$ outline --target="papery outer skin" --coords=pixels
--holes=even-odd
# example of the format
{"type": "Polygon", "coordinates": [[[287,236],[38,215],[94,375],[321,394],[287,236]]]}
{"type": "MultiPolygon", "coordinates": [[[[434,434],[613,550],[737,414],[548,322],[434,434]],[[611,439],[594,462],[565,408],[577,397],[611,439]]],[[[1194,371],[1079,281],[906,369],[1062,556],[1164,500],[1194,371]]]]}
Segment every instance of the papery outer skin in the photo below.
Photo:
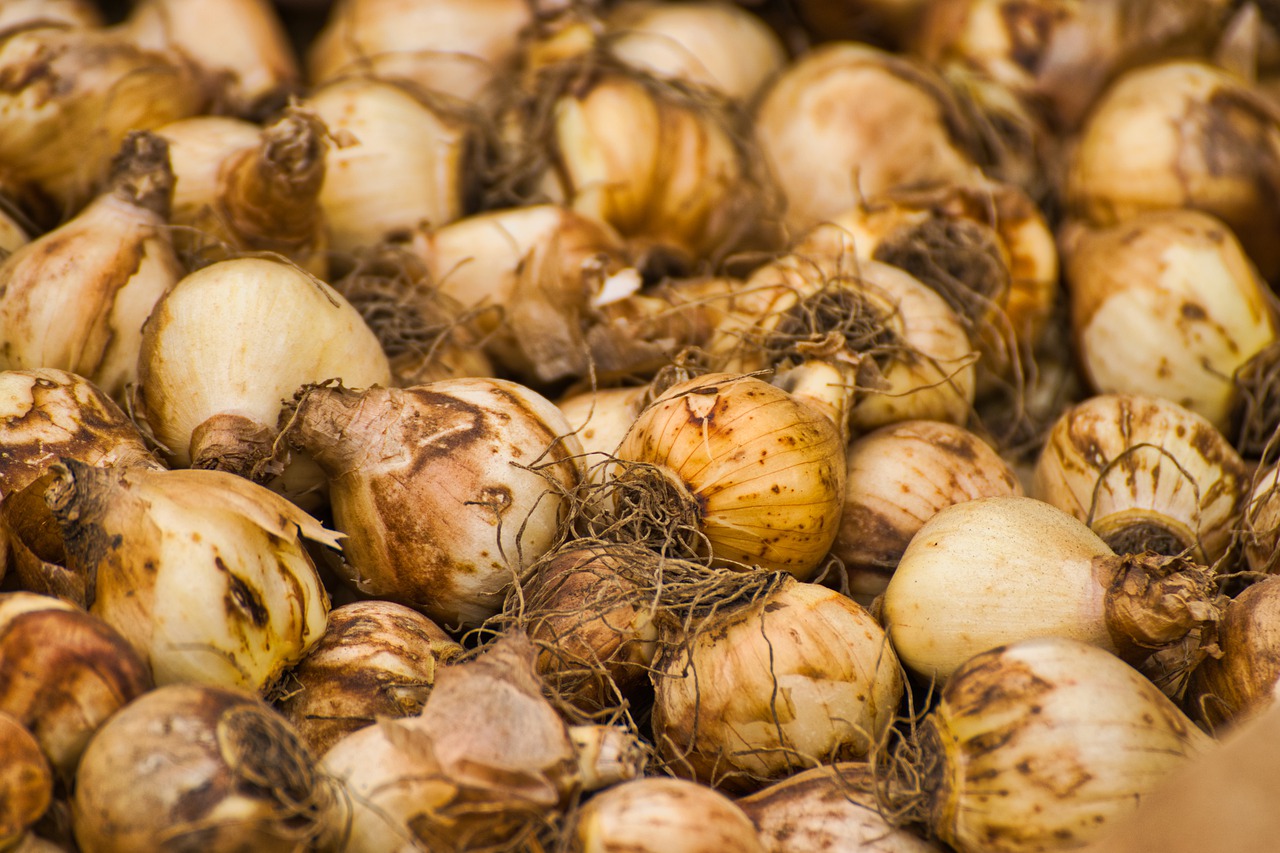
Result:
{"type": "Polygon", "coordinates": [[[1233,230],[1264,277],[1274,277],[1280,270],[1280,249],[1273,236],[1280,223],[1276,171],[1280,164],[1280,116],[1242,78],[1205,61],[1186,60],[1144,65],[1124,73],[1099,97],[1082,129],[1067,168],[1065,182],[1068,210],[1097,226],[1107,226],[1130,220],[1144,211],[1189,208],[1218,216],[1233,230]]]}
{"type": "Polygon", "coordinates": [[[1042,638],[1014,644],[973,658],[946,683],[941,703],[926,721],[938,734],[943,765],[941,782],[933,792],[932,829],[961,853],[1025,853],[1081,846],[1104,835],[1115,820],[1132,812],[1168,775],[1214,743],[1147,679],[1112,655],[1093,646],[1059,638],[1042,638]]]}
{"type": "Polygon", "coordinates": [[[146,324],[138,371],[145,418],[158,442],[166,448],[173,467],[191,465],[191,435],[201,423],[220,413],[242,415],[274,428],[284,401],[307,384],[339,378],[350,387],[363,387],[390,382],[390,366],[379,342],[355,309],[329,286],[285,262],[247,257],[212,264],[183,278],[156,307],[146,324]]]}
{"type": "Polygon", "coordinates": [[[676,4],[641,1],[620,3],[605,20],[610,53],[628,64],[662,78],[671,78],[707,87],[738,101],[747,102],[762,85],[786,63],[785,51],[777,36],[758,16],[739,6],[714,2],[695,2],[676,4]]]}
{"type": "Polygon", "coordinates": [[[896,187],[942,182],[963,182],[979,177],[979,169],[949,134],[943,84],[922,66],[865,45],[842,43],[817,47],[783,71],[764,92],[755,116],[756,134],[777,184],[787,199],[785,221],[793,236],[856,206],[862,198],[871,198],[896,187]],[[882,144],[887,137],[896,140],[892,147],[882,144]]]}
{"type": "Polygon", "coordinates": [[[57,368],[85,376],[113,398],[121,398],[127,385],[136,381],[143,324],[158,301],[185,273],[168,240],[163,217],[106,193],[64,225],[21,247],[0,264],[0,369],[57,368]]]}
{"type": "Polygon", "coordinates": [[[765,853],[765,849],[749,818],[726,796],[696,783],[664,777],[650,777],[616,785],[597,795],[581,809],[573,831],[575,841],[583,853],[612,853],[623,850],[639,853],[720,853],[731,850],[741,853],[765,853]]]}
{"type": "Polygon", "coordinates": [[[898,660],[882,629],[865,609],[845,596],[821,586],[790,580],[780,590],[741,611],[724,615],[685,642],[659,655],[652,674],[655,690],[653,733],[658,747],[676,772],[731,789],[750,789],[762,779],[777,779],[812,764],[864,758],[896,714],[903,689],[898,660]]]}
{"type": "Polygon", "coordinates": [[[320,204],[329,229],[329,245],[333,252],[346,253],[411,233],[423,221],[439,227],[462,214],[462,164],[464,129],[455,121],[431,109],[392,83],[358,77],[338,80],[313,90],[301,105],[319,115],[339,143],[329,147],[320,204]]]}
{"type": "Polygon", "coordinates": [[[912,538],[940,509],[969,500],[1000,495],[1020,495],[1024,492],[1014,472],[992,447],[965,428],[937,421],[915,420],[894,423],[856,438],[847,449],[846,497],[840,527],[831,552],[845,563],[852,595],[872,597],[882,592],[912,538]]]}
{"type": "Polygon", "coordinates": [[[349,536],[343,546],[352,579],[362,591],[421,609],[444,628],[473,625],[497,612],[512,580],[550,547],[558,531],[563,506],[544,475],[569,489],[580,479],[581,446],[552,402],[522,385],[501,379],[463,378],[404,389],[371,389],[361,394],[338,389],[314,388],[302,402],[290,442],[306,450],[326,472],[336,526],[349,536]],[[543,474],[517,466],[549,463],[543,474]]]}
{"type": "Polygon", "coordinates": [[[1238,368],[1277,338],[1265,285],[1229,229],[1218,219],[1192,210],[1144,212],[1115,227],[1082,234],[1065,258],[1073,331],[1082,367],[1091,385],[1100,393],[1130,393],[1167,398],[1199,414],[1225,432],[1237,394],[1231,378],[1238,368]]]}
{"type": "Polygon", "coordinates": [[[646,388],[610,388],[579,393],[559,401],[557,405],[582,444],[585,455],[583,462],[593,482],[603,482],[609,458],[613,455],[642,409],[646,392],[646,388]]]}
{"type": "Polygon", "coordinates": [[[1219,735],[1229,727],[1238,726],[1258,715],[1275,703],[1280,682],[1280,637],[1276,634],[1280,621],[1280,578],[1271,576],[1251,584],[1228,603],[1216,634],[1216,640],[1222,651],[1222,657],[1207,657],[1194,669],[1186,706],[1219,735]]]}
{"type": "Polygon", "coordinates": [[[768,853],[788,853],[801,850],[825,853],[941,853],[939,846],[904,828],[896,827],[882,815],[876,797],[870,790],[874,782],[870,764],[843,762],[803,771],[735,802],[753,820],[768,853]]]}
{"type": "Polygon", "coordinates": [[[1107,629],[1103,607],[1107,578],[1095,578],[1094,560],[1113,553],[1084,523],[1055,507],[1027,496],[1006,496],[972,500],[939,510],[911,539],[884,593],[881,619],[901,661],[918,674],[941,682],[972,656],[1000,645],[1040,636],[1060,636],[1091,644],[1114,654],[1118,650],[1107,629]]]}
{"type": "Polygon", "coordinates": [[[313,86],[357,72],[384,79],[411,81],[425,91],[473,102],[499,71],[511,63],[517,51],[520,33],[532,22],[533,7],[523,0],[495,0],[423,3],[412,0],[342,0],[334,5],[327,23],[308,48],[306,60],[307,75],[313,86]]]}
{"type": "Polygon", "coordinates": [[[1224,436],[1206,419],[1170,401],[1137,394],[1102,394],[1086,399],[1064,412],[1051,429],[1036,464],[1029,493],[1085,521],[1105,540],[1116,535],[1132,522],[1151,521],[1178,532],[1197,560],[1209,564],[1221,557],[1229,545],[1232,522],[1245,496],[1246,466],[1224,436]]]}
{"type": "Polygon", "coordinates": [[[672,472],[700,505],[701,530],[709,538],[715,559],[790,572],[803,580],[811,576],[826,555],[835,536],[843,504],[845,468],[844,449],[836,426],[827,418],[760,379],[722,374],[710,374],[672,386],[639,416],[616,451],[619,460],[655,464],[672,472]]]}
{"type": "Polygon", "coordinates": [[[1250,570],[1272,574],[1280,572],[1280,498],[1280,466],[1273,464],[1257,472],[1253,477],[1253,485],[1245,502],[1244,513],[1238,524],[1243,534],[1244,554],[1250,570]]]}
{"type": "Polygon", "coordinates": [[[327,623],[328,597],[312,562],[299,541],[298,534],[334,546],[338,538],[280,496],[237,475],[205,470],[161,471],[89,468],[72,464],[75,490],[70,507],[55,511],[66,535],[69,566],[95,575],[95,594],[89,610],[117,629],[150,665],[157,686],[184,681],[263,690],[319,640],[327,623]]]}
{"type": "Polygon", "coordinates": [[[19,843],[26,833],[48,810],[53,798],[54,779],[47,761],[34,737],[19,720],[0,710],[0,751],[6,760],[0,766],[0,791],[4,791],[0,804],[0,849],[7,851],[20,850],[19,843]]]}

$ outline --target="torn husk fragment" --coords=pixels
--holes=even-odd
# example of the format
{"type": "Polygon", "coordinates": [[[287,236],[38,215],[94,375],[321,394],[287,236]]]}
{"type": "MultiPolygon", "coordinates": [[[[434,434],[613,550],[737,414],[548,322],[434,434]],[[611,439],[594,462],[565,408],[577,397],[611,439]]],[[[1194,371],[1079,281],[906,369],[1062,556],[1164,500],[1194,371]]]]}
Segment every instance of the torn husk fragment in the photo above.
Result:
{"type": "Polygon", "coordinates": [[[1107,626],[1123,658],[1135,663],[1155,651],[1176,644],[1194,630],[1208,627],[1222,619],[1215,576],[1210,570],[1182,557],[1170,557],[1149,553],[1094,557],[1096,571],[1112,578],[1105,586],[1105,618],[1107,626]]]}

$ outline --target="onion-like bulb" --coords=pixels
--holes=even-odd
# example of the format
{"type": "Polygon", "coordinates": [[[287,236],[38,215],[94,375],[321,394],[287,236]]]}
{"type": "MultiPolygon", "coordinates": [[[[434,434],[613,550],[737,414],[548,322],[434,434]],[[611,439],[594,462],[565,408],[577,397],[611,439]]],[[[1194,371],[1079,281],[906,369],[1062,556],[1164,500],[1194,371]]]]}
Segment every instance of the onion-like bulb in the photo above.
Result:
{"type": "Polygon", "coordinates": [[[894,423],[856,438],[847,449],[846,497],[839,530],[830,552],[844,563],[850,594],[864,604],[884,591],[911,539],[930,518],[943,508],[977,498],[1022,494],[1022,488],[1013,470],[990,445],[965,428],[937,421],[915,420],[894,423]]]}
{"type": "Polygon", "coordinates": [[[155,51],[171,51],[195,65],[210,91],[213,111],[248,117],[259,117],[282,105],[286,98],[300,87],[301,75],[288,36],[275,8],[268,0],[142,0],[134,6],[123,26],[135,43],[155,51]]]}
{"type": "Polygon", "coordinates": [[[738,5],[717,0],[695,0],[679,3],[666,3],[653,0],[629,0],[613,8],[605,19],[602,37],[610,54],[627,64],[660,78],[678,80],[710,89],[742,103],[748,103],[764,83],[785,65],[786,55],[780,39],[760,17],[738,5]]]}
{"type": "Polygon", "coordinates": [[[730,850],[740,853],[767,853],[750,819],[725,795],[698,783],[666,777],[649,777],[617,785],[593,797],[579,811],[570,830],[577,848],[586,853],[607,853],[618,849],[638,853],[720,853],[730,850]]]}
{"type": "Polygon", "coordinates": [[[327,476],[335,526],[346,534],[343,549],[348,577],[362,592],[419,608],[442,626],[474,625],[497,613],[514,578],[554,544],[564,512],[563,495],[579,483],[581,448],[555,405],[530,389],[507,380],[474,378],[441,381],[407,389],[311,387],[301,394],[284,430],[287,442],[316,461],[327,476]]]}
{"type": "Polygon", "coordinates": [[[0,116],[6,131],[0,138],[0,160],[22,183],[32,185],[50,198],[63,216],[78,210],[100,191],[112,162],[128,132],[153,128],[202,111],[206,94],[189,67],[164,55],[135,47],[118,30],[43,26],[0,33],[0,79],[14,81],[0,89],[0,116]]]}
{"type": "Polygon", "coordinates": [[[146,132],[129,135],[113,164],[110,187],[70,221],[13,252],[0,266],[0,367],[7,369],[55,368],[74,372],[94,382],[112,397],[120,397],[135,379],[143,325],[158,300],[185,272],[172,248],[166,228],[173,183],[166,142],[146,132]]]}
{"type": "Polygon", "coordinates": [[[459,217],[463,210],[463,163],[468,130],[465,124],[447,111],[428,105],[393,83],[370,78],[358,77],[338,80],[312,90],[301,105],[319,116],[337,141],[328,151],[320,204],[329,229],[329,246],[334,253],[349,253],[361,247],[372,247],[390,239],[403,239],[423,222],[439,227],[459,217]]]}
{"type": "MultiPolygon", "coordinates": [[[[804,580],[812,576],[826,556],[837,530],[843,504],[845,468],[844,448],[838,428],[827,416],[761,379],[724,374],[711,374],[673,385],[640,414],[616,451],[620,463],[606,488],[618,488],[619,507],[645,503],[672,524],[658,524],[653,545],[670,554],[672,544],[683,544],[689,557],[700,554],[720,563],[790,572],[804,580]],[[687,518],[697,533],[689,543],[664,541],[679,535],[674,529],[687,518]]],[[[618,509],[624,526],[630,509],[618,509]]]]}
{"type": "Polygon", "coordinates": [[[172,222],[175,247],[190,257],[193,266],[247,252],[276,252],[323,278],[326,274],[326,226],[318,200],[324,180],[328,144],[324,125],[315,115],[293,108],[265,128],[240,119],[211,116],[193,117],[163,126],[155,132],[168,140],[175,179],[172,222]]]}
{"type": "Polygon", "coordinates": [[[1280,636],[1277,632],[1280,618],[1280,577],[1269,576],[1248,586],[1227,604],[1215,637],[1221,654],[1206,656],[1194,670],[1185,701],[1187,707],[1213,730],[1239,725],[1259,715],[1275,703],[1280,683],[1280,636]]]}
{"type": "Polygon", "coordinates": [[[958,105],[943,80],[921,64],[865,45],[839,42],[817,47],[788,66],[765,91],[755,114],[755,130],[766,159],[786,203],[785,222],[793,237],[857,206],[862,199],[879,196],[895,188],[944,183],[969,183],[982,177],[973,160],[958,105]]]}
{"type": "Polygon", "coordinates": [[[148,666],[123,636],[107,623],[62,600],[26,592],[0,593],[0,673],[0,711],[13,716],[30,730],[61,780],[70,781],[89,738],[112,714],[153,687],[148,666]]]}
{"type": "Polygon", "coordinates": [[[534,647],[518,633],[493,642],[480,657],[440,668],[434,687],[420,716],[399,719],[381,718],[374,724],[345,736],[324,755],[322,765],[343,786],[352,808],[345,834],[333,849],[351,853],[380,853],[429,849],[515,849],[560,810],[577,784],[577,755],[566,725],[542,693],[534,668],[534,647]]]}
{"type": "Polygon", "coordinates": [[[263,480],[280,470],[274,460],[277,421],[284,403],[305,385],[337,379],[357,388],[390,382],[390,367],[377,339],[355,309],[332,288],[289,262],[270,258],[244,257],[217,262],[182,278],[156,306],[146,324],[138,366],[139,384],[135,390],[135,408],[174,467],[216,468],[263,480]]]}
{"type": "Polygon", "coordinates": [[[1093,225],[1108,226],[1127,221],[1143,211],[1182,208],[1200,210],[1222,219],[1234,232],[1265,279],[1280,273],[1280,245],[1273,238],[1280,226],[1280,114],[1242,78],[1204,62],[1180,61],[1139,67],[1120,76],[1102,96],[1083,127],[1065,178],[1068,209],[1093,225]]]}
{"type": "Polygon", "coordinates": [[[485,349],[495,362],[517,375],[538,383],[583,376],[588,370],[587,348],[582,329],[590,322],[595,302],[610,297],[616,287],[628,294],[640,287],[640,275],[630,266],[625,244],[613,229],[563,206],[547,204],[499,210],[468,217],[438,228],[415,231],[411,248],[425,263],[440,292],[470,310],[468,325],[485,343],[485,349]]]}
{"type": "Polygon", "coordinates": [[[556,403],[581,443],[585,454],[584,461],[593,482],[603,482],[608,460],[618,448],[627,432],[651,399],[648,387],[630,387],[626,388],[611,388],[574,393],[556,403]]]}
{"type": "Polygon", "coordinates": [[[1213,575],[1201,567],[1181,559],[1152,555],[1118,556],[1081,521],[1055,507],[1027,496],[979,498],[942,509],[921,527],[905,551],[882,599],[882,618],[897,654],[912,671],[941,681],[976,654],[1004,644],[1042,636],[1057,636],[1088,643],[1138,664],[1158,649],[1171,647],[1219,616],[1213,575]]]}
{"type": "Polygon", "coordinates": [[[30,827],[37,822],[50,806],[53,798],[54,777],[37,741],[21,722],[0,710],[0,755],[5,756],[0,766],[0,850],[20,849],[19,844],[30,827]]]}
{"type": "Polygon", "coordinates": [[[332,789],[318,769],[317,763],[287,722],[255,696],[239,690],[208,685],[180,684],[155,688],[124,707],[92,738],[79,766],[72,805],[72,819],[76,842],[84,853],[118,853],[163,849],[251,850],[278,853],[307,849],[330,828],[337,807],[332,789]]]}
{"type": "Polygon", "coordinates": [[[1235,393],[1232,376],[1253,356],[1277,340],[1276,324],[1268,300],[1269,291],[1229,228],[1216,218],[1190,209],[1138,213],[1120,225],[1094,231],[1083,229],[1066,237],[1065,268],[1075,348],[1090,385],[1099,393],[1137,393],[1170,399],[1208,419],[1221,431],[1227,430],[1235,393]]]}
{"type": "Polygon", "coordinates": [[[1280,574],[1280,467],[1275,463],[1270,463],[1255,474],[1244,505],[1244,510],[1236,525],[1249,569],[1255,572],[1270,574],[1280,574]]]}
{"type": "Polygon", "coordinates": [[[655,688],[653,739],[674,772],[728,790],[747,790],[813,765],[867,758],[896,716],[904,687],[898,659],[876,620],[852,599],[820,585],[804,583],[782,573],[749,602],[737,607],[725,606],[705,620],[693,619],[689,631],[665,635],[651,675],[655,688]]]}
{"type": "Polygon", "coordinates": [[[1130,813],[1173,772],[1213,743],[1142,675],[1112,655],[1087,644],[1060,638],[1040,638],[1009,645],[975,656],[951,676],[942,692],[940,705],[924,720],[922,735],[929,826],[938,837],[962,853],[1025,853],[1076,848],[1102,837],[1116,820],[1130,813]]]}
{"type": "Polygon", "coordinates": [[[300,661],[286,672],[274,690],[279,696],[275,703],[313,753],[321,756],[346,734],[374,723],[378,717],[408,717],[420,713],[433,686],[438,669],[463,653],[462,647],[433,622],[410,608],[387,601],[356,601],[331,610],[323,637],[300,661]]]}
{"type": "Polygon", "coordinates": [[[841,762],[805,770],[736,801],[756,826],[768,853],[799,853],[803,851],[823,851],[827,853],[941,853],[940,848],[907,828],[896,826],[882,814],[880,800],[876,797],[877,781],[870,763],[841,762]]]}
{"type": "Polygon", "coordinates": [[[425,91],[466,101],[476,101],[494,78],[514,62],[522,32],[532,23],[536,4],[520,0],[439,0],[427,4],[413,0],[339,0],[330,11],[326,24],[308,48],[306,62],[308,78],[314,86],[357,73],[369,74],[383,79],[405,81],[425,91]]]}
{"type": "Polygon", "coordinates": [[[156,684],[191,681],[262,690],[274,682],[285,668],[297,662],[323,635],[328,609],[328,598],[300,537],[335,548],[339,537],[280,496],[241,477],[222,472],[197,470],[101,469],[68,460],[52,469],[53,477],[44,494],[63,535],[67,567],[88,578],[88,610],[117,629],[150,665],[156,684]]]}
{"type": "Polygon", "coordinates": [[[1118,553],[1135,553],[1145,550],[1171,555],[1187,551],[1196,560],[1210,564],[1222,557],[1229,547],[1234,519],[1242,504],[1247,486],[1245,464],[1223,435],[1205,418],[1168,400],[1137,394],[1104,394],[1088,398],[1065,411],[1053,426],[1037,460],[1029,493],[1082,519],[1118,553]]]}

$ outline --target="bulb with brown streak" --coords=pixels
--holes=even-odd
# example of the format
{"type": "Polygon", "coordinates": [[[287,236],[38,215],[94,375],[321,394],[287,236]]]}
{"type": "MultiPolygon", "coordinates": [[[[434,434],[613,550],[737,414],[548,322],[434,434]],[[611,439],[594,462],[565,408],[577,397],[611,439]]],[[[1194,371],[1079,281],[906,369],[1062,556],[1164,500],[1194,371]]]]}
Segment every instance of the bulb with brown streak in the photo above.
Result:
{"type": "Polygon", "coordinates": [[[1231,228],[1265,279],[1280,274],[1280,244],[1273,238],[1280,226],[1280,113],[1243,78],[1202,61],[1178,61],[1135,68],[1117,79],[1102,96],[1083,127],[1066,175],[1066,198],[1069,210],[1094,226],[1110,226],[1131,220],[1144,211],[1188,208],[1214,215],[1231,228]]]}
{"type": "Polygon", "coordinates": [[[238,254],[270,251],[284,256],[321,278],[327,274],[327,229],[318,201],[325,176],[327,131],[317,116],[293,107],[266,128],[229,117],[199,116],[168,124],[156,131],[168,141],[175,177],[172,221],[175,246],[196,266],[238,254]]]}
{"type": "Polygon", "coordinates": [[[0,139],[0,161],[23,184],[32,186],[51,200],[59,221],[76,212],[100,192],[112,169],[112,161],[129,132],[154,128],[200,112],[207,102],[202,85],[187,65],[164,55],[134,46],[116,29],[51,26],[12,29],[0,35],[0,120],[6,128],[0,139]]]}
{"type": "MultiPolygon", "coordinates": [[[[1185,559],[1151,554],[1118,555],[1081,521],[1049,504],[1021,495],[974,499],[941,509],[921,527],[905,550],[882,598],[882,620],[900,658],[913,672],[942,682],[972,656],[997,646],[1039,636],[1056,636],[1089,643],[1137,665],[1165,649],[1179,650],[1220,617],[1214,573],[1185,559]]],[[[1193,656],[1175,668],[1170,683],[1176,692],[1193,656]]]]}
{"type": "Polygon", "coordinates": [[[1226,433],[1237,391],[1232,378],[1250,358],[1278,340],[1267,284],[1261,279],[1230,229],[1215,217],[1189,209],[1138,213],[1120,225],[1096,230],[1067,228],[1063,233],[1072,332],[1084,374],[1097,393],[1137,393],[1170,399],[1208,419],[1226,433]]]}
{"type": "Polygon", "coordinates": [[[290,40],[276,8],[267,0],[144,0],[134,5],[123,27],[132,41],[145,48],[159,52],[168,51],[193,64],[208,88],[212,103],[208,111],[246,117],[259,117],[282,105],[287,97],[301,88],[301,76],[290,40]]]}
{"type": "Polygon", "coordinates": [[[320,192],[320,205],[327,224],[331,251],[342,254],[390,240],[403,240],[424,222],[437,228],[463,215],[464,161],[470,132],[466,122],[447,109],[424,102],[405,89],[385,80],[358,76],[336,80],[313,89],[302,102],[303,108],[319,116],[334,137],[326,155],[324,183],[320,192]]]}
{"type": "Polygon", "coordinates": [[[943,80],[921,63],[858,43],[833,43],[811,50],[779,74],[764,92],[755,113],[755,132],[778,187],[786,200],[785,223],[793,238],[822,222],[855,208],[862,199],[877,197],[895,188],[944,183],[969,183],[982,178],[972,152],[974,142],[957,102],[943,80]]]}
{"type": "Polygon", "coordinates": [[[1275,703],[1280,677],[1280,638],[1276,627],[1280,618],[1280,577],[1269,576],[1247,586],[1226,605],[1223,617],[1215,636],[1221,654],[1206,656],[1194,670],[1185,703],[1195,716],[1216,732],[1240,725],[1262,713],[1275,703]]]}
{"type": "Polygon", "coordinates": [[[1211,564],[1227,553],[1235,518],[1243,504],[1248,482],[1245,464],[1226,439],[1207,419],[1168,400],[1137,394],[1103,394],[1086,399],[1065,411],[1050,430],[1035,466],[1029,494],[1066,511],[1086,523],[1120,555],[1148,550],[1169,556],[1185,552],[1199,562],[1211,564]]]}
{"type": "Polygon", "coordinates": [[[335,526],[346,534],[343,549],[349,579],[362,592],[415,607],[446,628],[473,626],[496,613],[515,578],[555,543],[564,514],[564,495],[579,482],[581,446],[554,405],[536,392],[506,379],[450,379],[406,389],[376,388],[362,391],[326,386],[306,388],[282,426],[287,443],[313,457],[327,476],[335,526]]]}
{"type": "Polygon", "coordinates": [[[55,368],[74,372],[94,382],[109,395],[118,399],[136,378],[143,325],[155,304],[185,272],[170,244],[167,227],[173,184],[166,141],[145,131],[128,136],[113,164],[110,187],[73,219],[20,248],[0,263],[0,367],[7,369],[55,368]]]}
{"type": "Polygon", "coordinates": [[[112,714],[153,687],[148,667],[124,637],[107,623],[62,600],[26,592],[0,593],[0,711],[13,716],[30,730],[59,778],[69,783],[88,740],[112,714]]]}
{"type": "Polygon", "coordinates": [[[655,744],[673,772],[725,790],[745,791],[816,765],[867,758],[896,717],[904,688],[899,661],[875,618],[850,598],[820,585],[800,582],[788,575],[759,573],[743,581],[735,602],[719,602],[714,613],[663,632],[651,676],[655,691],[653,726],[655,744]]]}
{"type": "Polygon", "coordinates": [[[563,206],[547,204],[480,213],[437,228],[416,230],[410,250],[423,260],[440,293],[458,302],[469,312],[468,327],[484,342],[485,350],[496,364],[531,382],[547,382],[586,375],[589,367],[585,329],[595,321],[594,307],[601,299],[612,299],[640,288],[640,274],[631,266],[624,241],[612,228],[563,206]]]}
{"type": "Polygon", "coordinates": [[[323,638],[295,665],[286,671],[274,691],[278,696],[274,704],[295,727],[301,739],[315,755],[322,755],[346,734],[374,723],[376,719],[414,716],[420,713],[433,687],[438,670],[462,654],[463,648],[434,623],[412,609],[385,600],[357,601],[331,610],[323,638]]]}
{"type": "Polygon", "coordinates": [[[720,853],[731,850],[741,853],[763,853],[767,850],[749,818],[726,795],[694,782],[666,777],[648,777],[618,785],[590,799],[575,816],[570,830],[576,849],[589,853],[625,850],[637,853],[720,853]]]}
{"type": "Polygon", "coordinates": [[[913,420],[892,424],[855,438],[847,450],[847,490],[839,530],[830,552],[843,563],[851,596],[865,604],[884,591],[906,548],[923,525],[943,508],[979,498],[1023,494],[1017,475],[990,445],[965,428],[937,421],[913,420]]]}
{"type": "Polygon", "coordinates": [[[824,413],[759,378],[715,373],[674,384],[639,415],[616,451],[619,462],[604,487],[614,499],[616,526],[634,541],[643,542],[674,556],[709,558],[716,563],[791,572],[803,580],[813,576],[824,559],[835,536],[843,503],[845,468],[844,447],[838,427],[824,413]]]}
{"type": "Polygon", "coordinates": [[[914,764],[922,778],[924,797],[920,817],[935,835],[961,853],[1035,853],[1079,848],[1103,836],[1167,778],[1214,743],[1144,677],[1114,656],[1087,644],[1059,638],[1040,638],[1012,644],[975,656],[953,675],[942,691],[940,705],[925,718],[919,737],[920,757],[914,764]]]}
{"type": "Polygon", "coordinates": [[[89,611],[114,627],[148,663],[157,685],[188,681],[264,690],[321,639],[326,623],[328,597],[300,537],[336,548],[340,538],[282,497],[243,478],[225,472],[197,470],[101,469],[68,460],[54,467],[44,495],[61,531],[66,567],[86,578],[89,611]]]}
{"type": "Polygon", "coordinates": [[[181,279],[157,305],[146,323],[138,365],[139,383],[134,392],[134,409],[174,467],[214,468],[265,481],[284,475],[282,490],[291,495],[321,487],[319,472],[302,472],[291,481],[288,468],[302,469],[307,460],[294,459],[287,467],[277,456],[277,422],[284,403],[305,385],[337,379],[357,388],[389,383],[390,366],[378,340],[355,309],[330,286],[282,258],[244,257],[215,262],[181,279]]]}
{"type": "Polygon", "coordinates": [[[177,684],[154,689],[123,708],[92,739],[79,766],[71,810],[75,839],[82,853],[123,853],[127,851],[175,849],[252,850],[267,853],[294,853],[312,848],[340,813],[332,786],[319,771],[318,764],[286,721],[258,698],[241,690],[197,684],[177,684]]]}
{"type": "Polygon", "coordinates": [[[53,799],[54,778],[49,764],[32,734],[18,720],[0,710],[0,754],[5,757],[0,766],[0,851],[21,851],[21,845],[28,829],[34,825],[50,807],[53,799]]]}

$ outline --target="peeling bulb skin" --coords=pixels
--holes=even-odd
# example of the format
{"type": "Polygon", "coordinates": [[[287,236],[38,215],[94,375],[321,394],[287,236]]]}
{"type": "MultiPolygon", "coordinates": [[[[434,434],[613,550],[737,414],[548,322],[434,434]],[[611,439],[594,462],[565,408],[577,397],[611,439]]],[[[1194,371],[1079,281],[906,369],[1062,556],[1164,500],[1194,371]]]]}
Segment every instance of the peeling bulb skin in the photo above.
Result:
{"type": "Polygon", "coordinates": [[[552,402],[522,385],[504,380],[475,378],[439,381],[406,389],[372,389],[362,392],[330,387],[308,388],[287,420],[285,440],[312,456],[327,475],[336,526],[347,535],[343,546],[351,581],[363,592],[415,607],[447,629],[476,624],[497,612],[513,579],[552,546],[564,508],[555,487],[568,490],[579,482],[581,446],[552,402]]]}

